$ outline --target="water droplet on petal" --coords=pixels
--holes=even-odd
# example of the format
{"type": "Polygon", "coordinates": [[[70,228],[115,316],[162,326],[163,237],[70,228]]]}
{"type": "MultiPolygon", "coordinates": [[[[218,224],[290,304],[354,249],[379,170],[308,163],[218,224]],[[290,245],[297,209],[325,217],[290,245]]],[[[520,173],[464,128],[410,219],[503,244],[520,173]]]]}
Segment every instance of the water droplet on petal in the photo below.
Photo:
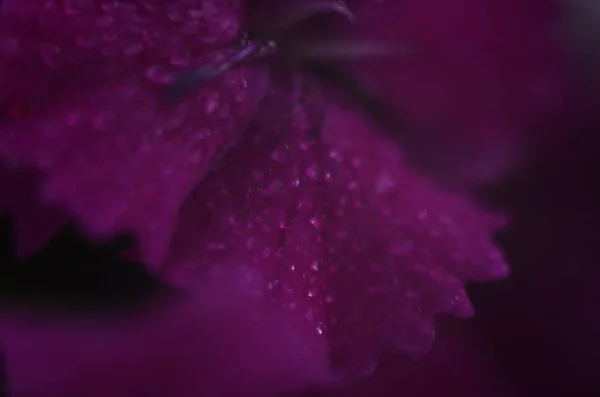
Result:
{"type": "Polygon", "coordinates": [[[108,130],[112,118],[110,115],[104,114],[99,114],[94,117],[92,121],[92,125],[95,131],[99,132],[103,132],[107,130],[108,130]]]}
{"type": "Polygon", "coordinates": [[[140,44],[134,44],[127,46],[124,50],[124,54],[128,56],[134,56],[140,54],[143,50],[143,46],[140,44]]]}
{"type": "Polygon", "coordinates": [[[172,79],[172,75],[163,67],[159,65],[155,65],[147,69],[146,73],[146,77],[151,81],[155,83],[162,84],[167,84],[171,83],[172,79]]]}
{"type": "Polygon", "coordinates": [[[105,15],[107,16],[103,16],[96,19],[96,25],[100,27],[107,27],[111,26],[113,22],[113,18],[111,16],[105,15]]]}
{"type": "Polygon", "coordinates": [[[377,193],[379,194],[383,194],[391,190],[395,185],[395,182],[388,173],[381,173],[377,179],[375,188],[377,193]]]}
{"type": "Polygon", "coordinates": [[[44,6],[46,10],[52,10],[56,8],[56,2],[51,0],[45,3],[44,6]]]}
{"type": "Polygon", "coordinates": [[[315,260],[310,265],[310,270],[316,272],[319,270],[319,262],[315,260]]]}
{"type": "Polygon", "coordinates": [[[0,40],[0,50],[3,54],[10,55],[18,52],[20,45],[19,40],[16,38],[9,37],[2,40],[0,40]]]}
{"type": "Polygon", "coordinates": [[[190,18],[197,19],[201,19],[204,15],[203,11],[199,9],[193,9],[188,11],[188,16],[189,14],[190,18]]]}
{"type": "Polygon", "coordinates": [[[316,228],[320,227],[321,225],[321,223],[319,219],[315,217],[313,217],[309,219],[309,222],[316,228]]]}
{"type": "Polygon", "coordinates": [[[79,113],[73,112],[72,112],[68,114],[66,120],[68,126],[73,126],[78,125],[81,120],[79,113]]]}
{"type": "Polygon", "coordinates": [[[208,114],[212,114],[216,112],[219,107],[219,105],[218,98],[212,98],[207,102],[206,107],[206,113],[208,114]]]}
{"type": "Polygon", "coordinates": [[[80,12],[81,8],[81,1],[79,0],[63,0],[63,9],[66,15],[74,15],[80,12]]]}
{"type": "Polygon", "coordinates": [[[306,176],[309,178],[313,180],[317,180],[319,177],[319,166],[316,164],[311,164],[306,170],[306,176]]]}
{"type": "Polygon", "coordinates": [[[183,20],[183,18],[182,14],[179,9],[173,6],[169,7],[167,11],[167,15],[170,20],[174,22],[179,22],[183,20]]]}
{"type": "Polygon", "coordinates": [[[117,41],[119,37],[116,33],[106,33],[102,35],[102,40],[106,43],[112,43],[117,41]]]}
{"type": "Polygon", "coordinates": [[[335,161],[340,162],[341,162],[342,158],[341,153],[335,149],[331,149],[329,152],[329,157],[335,161]]]}
{"type": "Polygon", "coordinates": [[[306,321],[312,322],[314,319],[314,314],[312,309],[310,309],[306,312],[305,317],[308,320],[306,321]]]}
{"type": "Polygon", "coordinates": [[[95,46],[96,42],[92,39],[88,37],[82,36],[78,36],[75,41],[75,44],[80,47],[85,48],[91,48],[95,46]]]}
{"type": "Polygon", "coordinates": [[[49,43],[41,43],[38,48],[38,53],[40,57],[48,67],[53,69],[57,67],[56,58],[59,53],[60,53],[60,49],[57,45],[49,43]]]}
{"type": "Polygon", "coordinates": [[[189,67],[192,63],[190,57],[185,55],[186,54],[175,54],[170,57],[170,64],[174,66],[183,67],[189,67]]]}
{"type": "Polygon", "coordinates": [[[390,254],[395,255],[405,255],[410,253],[414,248],[414,242],[411,240],[406,240],[402,241],[402,240],[394,244],[390,247],[390,254]]]}

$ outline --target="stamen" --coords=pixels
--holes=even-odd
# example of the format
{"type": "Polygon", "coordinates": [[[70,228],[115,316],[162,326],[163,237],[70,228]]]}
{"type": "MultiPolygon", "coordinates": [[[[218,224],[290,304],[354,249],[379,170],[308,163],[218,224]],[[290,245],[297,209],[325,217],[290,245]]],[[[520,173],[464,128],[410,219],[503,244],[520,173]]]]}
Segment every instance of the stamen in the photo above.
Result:
{"type": "Polygon", "coordinates": [[[297,60],[314,60],[359,59],[368,57],[381,56],[388,57],[399,56],[403,57],[411,55],[414,50],[411,46],[400,48],[389,45],[385,43],[374,41],[324,41],[318,40],[311,42],[304,42],[299,46],[295,46],[289,56],[297,60]]]}
{"type": "Polygon", "coordinates": [[[276,34],[287,30],[300,23],[310,19],[315,16],[332,13],[341,15],[353,23],[356,19],[354,14],[342,0],[317,0],[316,1],[306,2],[299,6],[294,7],[279,15],[276,22],[269,26],[269,34],[276,34]]]}
{"type": "Polygon", "coordinates": [[[246,61],[271,54],[276,50],[276,44],[273,42],[269,42],[265,45],[260,42],[256,41],[254,42],[248,42],[246,46],[232,56],[223,63],[217,67],[210,67],[202,66],[195,70],[185,73],[180,76],[168,87],[165,95],[168,101],[172,103],[176,103],[182,100],[194,90],[240,64],[246,61]]]}

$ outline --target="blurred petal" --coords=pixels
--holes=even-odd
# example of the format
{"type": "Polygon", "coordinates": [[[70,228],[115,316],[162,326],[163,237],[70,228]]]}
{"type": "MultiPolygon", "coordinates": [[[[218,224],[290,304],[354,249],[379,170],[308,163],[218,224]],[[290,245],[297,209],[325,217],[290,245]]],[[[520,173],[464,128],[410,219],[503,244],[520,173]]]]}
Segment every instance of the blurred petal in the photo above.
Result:
{"type": "Polygon", "coordinates": [[[186,396],[271,396],[282,390],[294,389],[304,385],[335,381],[326,368],[324,351],[316,338],[265,301],[255,289],[262,281],[251,271],[241,266],[227,269],[228,274],[214,274],[208,282],[199,286],[193,299],[155,306],[144,313],[124,319],[103,320],[68,316],[4,313],[1,320],[0,330],[10,383],[11,397],[77,397],[186,396]]]}
{"type": "Polygon", "coordinates": [[[352,68],[398,108],[410,129],[396,132],[418,166],[435,176],[453,184],[468,185],[484,181],[493,181],[526,159],[531,145],[546,138],[540,132],[562,110],[565,80],[562,45],[557,34],[559,20],[555,2],[542,0],[525,1],[463,0],[449,2],[441,0],[373,1],[349,0],[349,5],[358,15],[356,25],[340,24],[340,28],[360,39],[378,40],[401,48],[414,47],[413,55],[397,60],[391,59],[357,63],[352,68]]]}
{"type": "Polygon", "coordinates": [[[598,242],[600,238],[600,188],[597,177],[600,167],[598,152],[600,141],[597,105],[590,97],[578,97],[571,102],[579,119],[564,130],[563,138],[551,147],[546,158],[531,173],[522,175],[518,182],[505,188],[503,202],[514,208],[515,221],[502,240],[514,272],[509,282],[473,289],[479,301],[486,308],[477,319],[489,340],[513,363],[514,376],[528,389],[542,395],[566,396],[571,395],[591,396],[600,394],[600,386],[597,375],[600,370],[600,317],[598,313],[598,302],[600,298],[600,268],[598,264],[598,242]],[[588,113],[582,118],[582,107],[588,113]]]}
{"type": "Polygon", "coordinates": [[[516,388],[507,377],[505,369],[500,365],[495,354],[477,339],[473,331],[463,324],[449,321],[440,321],[438,336],[429,354],[421,359],[413,360],[400,357],[387,357],[373,377],[346,389],[295,394],[295,397],[389,397],[401,395],[405,397],[484,397],[488,396],[499,397],[514,397],[518,395],[516,388]]]}

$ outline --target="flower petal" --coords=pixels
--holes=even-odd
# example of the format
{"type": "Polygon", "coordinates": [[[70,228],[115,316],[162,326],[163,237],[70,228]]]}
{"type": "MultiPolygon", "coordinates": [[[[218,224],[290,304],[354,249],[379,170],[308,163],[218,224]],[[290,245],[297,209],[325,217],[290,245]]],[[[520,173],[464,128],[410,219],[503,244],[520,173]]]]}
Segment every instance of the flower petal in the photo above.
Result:
{"type": "Polygon", "coordinates": [[[332,358],[340,367],[368,375],[374,368],[381,350],[419,354],[427,350],[433,336],[433,318],[438,312],[470,317],[472,310],[463,288],[464,281],[497,279],[507,275],[507,268],[491,240],[491,234],[501,223],[501,219],[478,210],[465,199],[445,193],[408,169],[393,144],[377,135],[363,119],[353,116],[352,111],[330,103],[321,138],[309,140],[310,119],[302,108],[282,109],[281,97],[276,94],[265,105],[242,144],[230,153],[223,169],[217,171],[189,197],[180,215],[180,222],[166,266],[166,277],[175,283],[186,283],[215,264],[222,266],[243,262],[259,271],[268,281],[268,293],[272,298],[310,324],[329,341],[332,358]],[[272,147],[282,140],[274,154],[272,147]]]}
{"type": "Polygon", "coordinates": [[[246,127],[262,95],[266,82],[263,75],[241,68],[227,74],[186,101],[171,107],[163,100],[162,93],[175,74],[183,68],[219,61],[224,55],[222,51],[207,52],[216,45],[232,40],[239,31],[239,16],[223,2],[206,1],[197,9],[188,1],[161,3],[115,1],[73,2],[50,2],[42,9],[7,13],[0,23],[0,78],[3,88],[0,98],[0,154],[15,164],[36,167],[45,174],[44,197],[79,216],[94,234],[110,234],[120,231],[136,231],[146,262],[156,263],[162,259],[180,205],[188,193],[206,174],[220,156],[246,127]]]}
{"type": "Polygon", "coordinates": [[[53,313],[50,317],[36,313],[20,314],[4,311],[0,320],[0,331],[10,383],[10,395],[14,397],[54,397],[77,396],[95,397],[166,396],[271,396],[283,390],[299,388],[307,384],[336,381],[327,368],[323,348],[312,334],[305,332],[279,310],[274,310],[254,293],[251,276],[246,268],[229,268],[227,277],[216,276],[199,286],[193,299],[155,306],[143,314],[116,319],[92,320],[53,313]]]}
{"type": "Polygon", "coordinates": [[[499,397],[515,397],[523,395],[510,377],[506,375],[508,371],[496,353],[478,339],[476,334],[463,323],[448,321],[440,321],[438,334],[430,353],[421,359],[417,360],[399,357],[387,357],[372,378],[367,379],[354,385],[341,393],[337,390],[294,394],[294,397],[390,397],[400,395],[407,397],[477,397],[493,395],[499,397]]]}
{"type": "Polygon", "coordinates": [[[402,112],[411,129],[396,132],[417,165],[448,182],[466,184],[494,180],[527,158],[530,146],[546,138],[547,129],[541,128],[553,120],[557,112],[562,111],[566,80],[564,73],[562,46],[556,33],[559,24],[555,3],[541,0],[531,1],[460,0],[451,2],[440,0],[374,1],[349,0],[349,5],[357,15],[356,25],[341,24],[338,30],[362,40],[380,40],[399,49],[413,48],[412,56],[358,63],[352,68],[402,112]],[[537,131],[544,131],[541,137],[537,131]]]}

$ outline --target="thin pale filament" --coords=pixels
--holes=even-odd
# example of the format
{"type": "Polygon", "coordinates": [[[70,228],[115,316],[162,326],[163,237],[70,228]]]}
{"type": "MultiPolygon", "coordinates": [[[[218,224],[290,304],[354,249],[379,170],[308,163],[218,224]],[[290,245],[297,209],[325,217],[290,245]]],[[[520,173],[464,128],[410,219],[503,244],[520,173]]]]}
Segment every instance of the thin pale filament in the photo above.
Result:
{"type": "Polygon", "coordinates": [[[243,48],[217,67],[212,67],[202,66],[192,71],[183,74],[176,79],[168,88],[166,94],[167,99],[172,102],[178,102],[193,91],[205,83],[219,76],[225,72],[252,58],[260,55],[264,55],[268,52],[268,48],[258,42],[251,42],[243,48]]]}
{"type": "Polygon", "coordinates": [[[409,46],[401,48],[381,42],[373,41],[329,41],[315,40],[311,42],[305,42],[300,46],[296,46],[290,56],[298,60],[309,60],[313,59],[326,60],[346,59],[350,60],[357,59],[362,59],[374,57],[383,57],[408,56],[412,53],[413,48],[409,46]]]}
{"type": "Polygon", "coordinates": [[[270,32],[276,34],[289,29],[315,16],[331,13],[342,15],[351,22],[355,22],[355,15],[343,1],[313,1],[305,3],[300,6],[294,7],[289,10],[278,17],[277,21],[269,27],[270,32]]]}

